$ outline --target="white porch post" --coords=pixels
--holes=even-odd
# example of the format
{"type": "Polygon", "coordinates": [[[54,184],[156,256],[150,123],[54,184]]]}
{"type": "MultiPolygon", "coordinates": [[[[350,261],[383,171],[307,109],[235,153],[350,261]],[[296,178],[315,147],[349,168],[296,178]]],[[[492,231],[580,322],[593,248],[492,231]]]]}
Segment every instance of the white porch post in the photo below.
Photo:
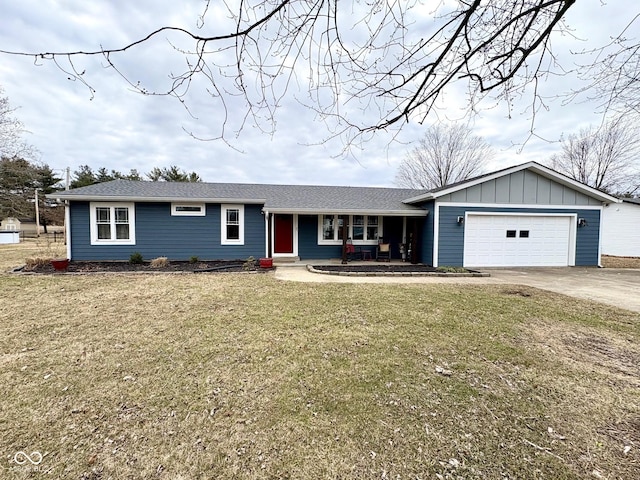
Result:
{"type": "Polygon", "coordinates": [[[270,215],[268,210],[266,210],[265,212],[264,210],[265,224],[265,257],[267,258],[271,257],[270,250],[270,215]]]}

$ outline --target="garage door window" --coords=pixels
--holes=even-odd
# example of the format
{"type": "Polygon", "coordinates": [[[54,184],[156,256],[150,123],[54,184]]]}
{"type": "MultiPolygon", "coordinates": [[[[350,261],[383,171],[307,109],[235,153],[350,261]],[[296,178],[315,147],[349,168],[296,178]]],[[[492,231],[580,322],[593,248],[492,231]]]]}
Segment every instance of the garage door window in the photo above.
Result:
{"type": "Polygon", "coordinates": [[[507,230],[506,233],[506,237],[509,238],[516,238],[516,230],[507,230]]]}
{"type": "Polygon", "coordinates": [[[519,233],[519,237],[522,238],[529,238],[529,230],[521,230],[519,233]]]}

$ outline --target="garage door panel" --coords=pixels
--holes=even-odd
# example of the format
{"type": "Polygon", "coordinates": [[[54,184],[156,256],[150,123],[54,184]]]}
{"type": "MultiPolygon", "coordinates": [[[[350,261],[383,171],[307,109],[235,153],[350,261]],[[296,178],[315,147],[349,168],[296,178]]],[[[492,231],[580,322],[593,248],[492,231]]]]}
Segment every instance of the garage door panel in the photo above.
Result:
{"type": "Polygon", "coordinates": [[[478,215],[468,214],[464,234],[464,266],[568,266],[569,260],[571,216],[519,215],[478,215]]]}

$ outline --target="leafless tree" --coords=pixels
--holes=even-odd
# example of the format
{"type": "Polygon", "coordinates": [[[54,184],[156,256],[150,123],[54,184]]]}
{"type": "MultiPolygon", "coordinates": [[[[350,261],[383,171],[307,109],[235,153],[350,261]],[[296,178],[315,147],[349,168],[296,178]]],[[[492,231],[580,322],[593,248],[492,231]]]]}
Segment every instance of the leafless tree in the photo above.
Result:
{"type": "Polygon", "coordinates": [[[27,158],[32,158],[35,153],[35,149],[24,141],[22,137],[26,130],[23,125],[14,115],[16,109],[11,107],[8,97],[3,96],[4,90],[0,86],[0,157],[5,158],[12,158],[16,157],[27,158]]]}
{"type": "Polygon", "coordinates": [[[398,186],[409,188],[424,189],[431,189],[440,187],[470,178],[482,172],[485,163],[493,157],[494,153],[492,147],[485,142],[483,138],[472,134],[468,126],[460,124],[453,125],[436,125],[429,127],[416,146],[408,153],[399,166],[395,181],[398,186]]]}
{"type": "Polygon", "coordinates": [[[551,167],[574,179],[600,190],[615,194],[633,195],[640,192],[640,165],[638,161],[640,154],[640,129],[637,122],[631,117],[618,117],[598,127],[591,127],[582,129],[576,134],[569,135],[562,143],[562,151],[551,158],[551,167]]]}
{"type": "Polygon", "coordinates": [[[47,61],[55,63],[70,80],[82,82],[93,92],[90,75],[80,58],[101,57],[106,66],[116,70],[136,91],[149,95],[171,95],[189,110],[189,90],[195,88],[205,90],[221,108],[219,137],[225,139],[238,133],[248,122],[271,133],[275,128],[275,112],[285,95],[293,95],[328,124],[330,136],[341,137],[347,144],[356,139],[365,140],[377,130],[399,129],[409,121],[423,122],[438,105],[438,101],[448,92],[458,96],[465,92],[470,111],[474,110],[481,99],[489,94],[507,102],[533,90],[533,116],[543,101],[537,91],[538,82],[556,67],[550,43],[551,32],[568,32],[562,19],[577,0],[468,0],[429,2],[418,0],[315,0],[229,0],[213,5],[207,0],[195,30],[169,24],[125,45],[101,47],[94,50],[22,52],[0,51],[5,54],[32,56],[37,64],[47,61]],[[157,88],[158,77],[150,84],[138,80],[140,73],[128,70],[131,64],[121,56],[140,54],[143,49],[157,41],[168,46],[183,59],[182,72],[167,72],[168,84],[157,88]],[[365,113],[375,112],[377,121],[368,124],[365,113]],[[236,108],[238,99],[242,99],[243,109],[236,108]]]}

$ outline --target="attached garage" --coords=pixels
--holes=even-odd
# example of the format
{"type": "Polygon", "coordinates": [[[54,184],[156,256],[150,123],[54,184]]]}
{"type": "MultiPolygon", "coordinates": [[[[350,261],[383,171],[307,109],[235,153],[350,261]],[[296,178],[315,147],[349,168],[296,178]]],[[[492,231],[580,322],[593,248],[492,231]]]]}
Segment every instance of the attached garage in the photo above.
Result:
{"type": "Polygon", "coordinates": [[[516,267],[533,266],[537,267],[596,266],[600,264],[601,214],[606,205],[620,202],[615,197],[576,181],[534,161],[431,190],[406,201],[418,205],[429,212],[421,237],[421,257],[423,262],[436,266],[492,267],[516,267]]]}
{"type": "Polygon", "coordinates": [[[576,215],[504,214],[486,212],[488,213],[468,213],[465,220],[464,237],[464,255],[463,266],[468,267],[558,266],[574,265],[575,258],[572,254],[575,249],[575,238],[573,226],[576,220],[576,215]]]}

